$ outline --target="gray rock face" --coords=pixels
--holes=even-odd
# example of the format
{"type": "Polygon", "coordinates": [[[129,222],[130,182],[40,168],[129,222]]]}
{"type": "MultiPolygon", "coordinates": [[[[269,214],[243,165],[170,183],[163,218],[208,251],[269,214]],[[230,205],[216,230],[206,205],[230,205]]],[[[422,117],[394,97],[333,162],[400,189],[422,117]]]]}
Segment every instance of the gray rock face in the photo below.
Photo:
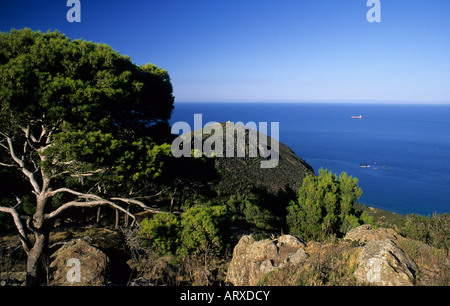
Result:
{"type": "Polygon", "coordinates": [[[79,286],[97,286],[104,285],[106,281],[107,268],[109,263],[109,259],[107,255],[99,249],[91,245],[85,239],[77,239],[71,241],[62,247],[52,255],[51,259],[53,259],[50,265],[50,269],[52,276],[51,285],[60,286],[78,285],[79,286]],[[80,282],[76,281],[72,278],[71,269],[76,266],[71,264],[70,259],[75,259],[79,261],[79,268],[80,282]],[[71,274],[68,278],[68,273],[71,274]]]}
{"type": "Polygon", "coordinates": [[[367,243],[364,247],[358,259],[359,263],[357,270],[355,271],[355,275],[358,281],[365,284],[387,286],[411,286],[415,284],[415,275],[418,269],[414,261],[410,259],[408,255],[403,252],[392,240],[386,239],[384,240],[374,240],[367,243]]]}
{"type": "Polygon", "coordinates": [[[365,224],[353,229],[348,232],[344,238],[344,240],[350,240],[359,242],[360,245],[364,245],[371,241],[378,240],[382,240],[387,239],[395,241],[397,240],[404,239],[397,233],[391,229],[385,228],[373,229],[371,225],[365,224]]]}
{"type": "MultiPolygon", "coordinates": [[[[280,271],[287,267],[291,271],[303,271],[301,269],[315,264],[311,260],[321,254],[316,252],[315,244],[319,244],[319,249],[325,249],[328,245],[322,245],[316,242],[310,242],[307,246],[295,236],[285,235],[275,239],[256,241],[250,236],[243,236],[234,249],[233,256],[227,275],[227,281],[238,286],[257,286],[264,275],[275,270],[280,271]]],[[[368,226],[361,226],[347,233],[346,239],[360,242],[360,247],[349,246],[356,254],[357,261],[353,261],[353,265],[357,266],[354,273],[357,283],[364,285],[395,286],[408,286],[415,285],[418,268],[416,264],[394,241],[399,241],[403,238],[391,229],[381,229],[375,230],[368,226]]],[[[342,250],[349,250],[345,246],[342,250]]],[[[343,246],[347,242],[343,241],[343,246]]]]}
{"type": "Polygon", "coordinates": [[[365,284],[388,286],[406,286],[415,284],[415,275],[418,269],[414,261],[405,253],[399,248],[395,242],[404,239],[392,229],[382,228],[375,230],[369,225],[362,225],[348,232],[344,238],[345,239],[359,242],[363,247],[362,251],[359,257],[359,264],[355,274],[358,281],[365,284]]]}
{"type": "Polygon", "coordinates": [[[260,278],[264,275],[276,269],[281,268],[288,264],[298,264],[309,257],[304,250],[305,244],[296,237],[288,235],[284,235],[277,239],[272,240],[268,239],[257,241],[251,236],[243,236],[235,248],[233,254],[233,258],[230,264],[227,274],[227,281],[237,286],[252,286],[257,285],[260,278]]]}

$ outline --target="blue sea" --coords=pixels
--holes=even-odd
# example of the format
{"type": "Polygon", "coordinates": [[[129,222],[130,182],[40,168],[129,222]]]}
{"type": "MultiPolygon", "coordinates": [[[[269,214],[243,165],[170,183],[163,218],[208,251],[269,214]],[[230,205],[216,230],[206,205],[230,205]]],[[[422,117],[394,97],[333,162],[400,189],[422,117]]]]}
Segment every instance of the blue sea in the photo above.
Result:
{"type": "Polygon", "coordinates": [[[434,213],[450,213],[450,105],[381,104],[291,103],[176,103],[171,122],[182,121],[188,122],[193,129],[194,114],[203,114],[203,124],[210,121],[223,122],[279,122],[279,141],[294,149],[295,153],[311,165],[317,174],[320,168],[328,169],[338,174],[344,171],[359,179],[359,186],[364,192],[359,202],[369,206],[406,215],[414,213],[428,216],[434,213]],[[359,116],[363,119],[352,119],[351,116],[359,116]]]}

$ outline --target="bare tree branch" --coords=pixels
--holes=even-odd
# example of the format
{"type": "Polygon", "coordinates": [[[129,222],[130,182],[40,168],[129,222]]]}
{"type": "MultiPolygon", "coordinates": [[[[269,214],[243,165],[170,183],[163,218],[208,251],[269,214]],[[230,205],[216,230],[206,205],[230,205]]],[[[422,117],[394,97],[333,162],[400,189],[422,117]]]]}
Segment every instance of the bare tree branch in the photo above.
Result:
{"type": "Polygon", "coordinates": [[[165,193],[166,189],[161,189],[159,192],[153,195],[143,196],[135,197],[132,199],[149,199],[154,198],[160,196],[164,191],[165,193]]]}
{"type": "Polygon", "coordinates": [[[134,199],[130,199],[117,197],[113,197],[115,198],[111,198],[111,200],[116,201],[121,201],[128,204],[134,204],[139,206],[145,209],[150,209],[149,207],[142,202],[134,199]]]}
{"type": "Polygon", "coordinates": [[[27,128],[21,127],[19,128],[24,132],[25,136],[25,137],[27,140],[30,139],[34,142],[38,142],[36,138],[31,134],[30,130],[30,126],[25,127],[27,128]]]}
{"type": "Polygon", "coordinates": [[[128,204],[134,204],[139,206],[143,208],[144,210],[149,211],[155,213],[167,213],[167,212],[157,209],[151,208],[144,204],[143,202],[133,199],[121,198],[115,197],[110,199],[116,201],[121,201],[128,204]]]}
{"type": "MultiPolygon", "coordinates": [[[[67,209],[73,207],[93,207],[105,205],[108,205],[118,210],[123,212],[133,218],[133,225],[135,221],[135,216],[119,205],[116,204],[99,196],[92,194],[86,194],[72,190],[68,188],[59,188],[59,189],[49,192],[49,196],[53,196],[59,193],[69,193],[76,196],[80,199],[89,200],[84,202],[78,201],[74,201],[68,202],[64,204],[54,211],[50,213],[45,216],[46,219],[50,219],[54,218],[67,209]]],[[[135,201],[135,203],[142,207],[148,207],[140,201],[135,201]]]]}
{"type": "Polygon", "coordinates": [[[64,204],[57,209],[50,213],[45,215],[45,219],[49,220],[53,219],[59,215],[64,211],[70,208],[76,207],[79,208],[88,208],[101,206],[106,205],[110,206],[128,215],[133,219],[132,226],[133,226],[136,220],[136,217],[132,214],[122,207],[110,201],[103,199],[99,198],[98,200],[84,202],[74,201],[68,202],[64,204]]]}
{"type": "Polygon", "coordinates": [[[31,243],[26,234],[25,229],[18,213],[15,208],[11,207],[4,207],[0,206],[0,212],[9,213],[13,218],[15,225],[19,232],[19,236],[21,240],[24,250],[28,253],[30,249],[31,245],[31,243]]]}
{"type": "Polygon", "coordinates": [[[102,199],[102,198],[93,194],[87,194],[83,193],[67,188],[63,187],[65,188],[60,188],[53,191],[51,191],[48,193],[49,197],[53,197],[55,195],[59,193],[69,193],[81,198],[90,199],[96,199],[94,200],[102,199]]]}
{"type": "Polygon", "coordinates": [[[35,227],[34,227],[32,223],[33,219],[32,217],[28,216],[22,216],[21,218],[26,220],[26,224],[28,229],[32,231],[35,235],[39,235],[39,231],[37,231],[35,227]]]}
{"type": "Polygon", "coordinates": [[[21,170],[24,174],[29,180],[33,188],[35,193],[37,194],[41,193],[41,189],[35,177],[33,172],[32,172],[26,168],[25,163],[22,159],[18,158],[14,150],[13,144],[11,138],[5,135],[9,148],[9,152],[12,159],[17,163],[21,170]]]}
{"type": "Polygon", "coordinates": [[[1,139],[0,146],[0,147],[4,148],[8,153],[9,151],[8,145],[7,147],[5,144],[1,143],[6,140],[6,138],[4,134],[0,132],[1,135],[5,137],[2,141],[1,139]]]}
{"type": "Polygon", "coordinates": [[[76,178],[83,177],[87,177],[92,176],[96,174],[106,172],[106,169],[98,169],[84,173],[76,174],[69,175],[72,177],[76,178]]]}
{"type": "Polygon", "coordinates": [[[47,130],[46,126],[42,125],[41,128],[42,128],[40,138],[39,136],[38,142],[40,143],[45,135],[46,135],[48,131],[47,130]]]}
{"type": "Polygon", "coordinates": [[[60,188],[53,191],[51,191],[47,194],[51,197],[59,193],[68,193],[77,196],[80,200],[83,199],[88,201],[79,201],[79,200],[67,202],[54,211],[50,213],[45,216],[46,219],[51,219],[56,217],[60,214],[67,209],[74,207],[95,207],[104,205],[108,205],[124,213],[129,216],[133,219],[132,227],[136,220],[135,216],[127,210],[112,201],[118,201],[139,206],[145,210],[154,213],[167,213],[161,210],[150,208],[142,202],[134,199],[122,198],[118,197],[114,197],[109,200],[107,200],[99,196],[92,194],[87,194],[75,191],[71,189],[67,188],[60,188]]]}

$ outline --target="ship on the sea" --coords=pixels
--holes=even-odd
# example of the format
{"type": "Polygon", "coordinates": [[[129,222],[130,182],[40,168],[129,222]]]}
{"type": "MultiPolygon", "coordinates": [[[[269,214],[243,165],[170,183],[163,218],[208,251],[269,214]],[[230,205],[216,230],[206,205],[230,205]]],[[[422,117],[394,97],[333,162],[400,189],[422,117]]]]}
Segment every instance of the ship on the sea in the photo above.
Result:
{"type": "Polygon", "coordinates": [[[360,116],[351,116],[352,119],[362,119],[362,115],[358,115],[360,116]]]}

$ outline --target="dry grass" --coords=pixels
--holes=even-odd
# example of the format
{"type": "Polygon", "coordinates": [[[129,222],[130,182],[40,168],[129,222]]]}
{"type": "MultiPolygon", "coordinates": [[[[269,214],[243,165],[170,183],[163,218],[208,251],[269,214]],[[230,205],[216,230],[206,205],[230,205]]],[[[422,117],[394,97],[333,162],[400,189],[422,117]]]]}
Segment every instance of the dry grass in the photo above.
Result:
{"type": "Polygon", "coordinates": [[[412,258],[416,263],[419,269],[417,276],[416,274],[417,285],[422,286],[450,286],[450,258],[446,251],[442,249],[439,249],[412,239],[402,239],[397,242],[400,248],[412,258]]]}
{"type": "Polygon", "coordinates": [[[284,267],[273,271],[265,275],[260,281],[260,285],[277,286],[350,286],[356,285],[356,280],[353,274],[357,267],[358,259],[361,249],[348,242],[344,242],[323,244],[316,242],[309,242],[305,251],[311,256],[303,263],[299,265],[287,265],[284,267]]]}

